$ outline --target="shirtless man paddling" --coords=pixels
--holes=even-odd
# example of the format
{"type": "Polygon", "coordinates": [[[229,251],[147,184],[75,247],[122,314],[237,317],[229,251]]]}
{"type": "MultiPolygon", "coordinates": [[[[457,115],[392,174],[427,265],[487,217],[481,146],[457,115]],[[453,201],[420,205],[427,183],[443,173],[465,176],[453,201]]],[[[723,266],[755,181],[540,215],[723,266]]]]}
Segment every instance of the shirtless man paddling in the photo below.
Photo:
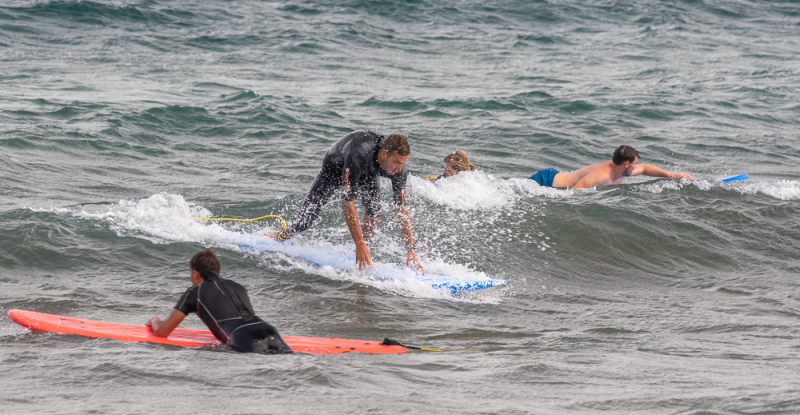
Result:
{"type": "Polygon", "coordinates": [[[577,189],[601,185],[619,184],[628,176],[644,175],[656,177],[664,177],[678,179],[691,179],[690,174],[679,172],[671,172],[649,164],[638,164],[639,155],[638,151],[628,145],[623,145],[615,150],[612,160],[590,165],[574,171],[563,173],[551,168],[540,170],[533,174],[530,178],[536,181],[539,185],[557,188],[568,188],[577,189]]]}

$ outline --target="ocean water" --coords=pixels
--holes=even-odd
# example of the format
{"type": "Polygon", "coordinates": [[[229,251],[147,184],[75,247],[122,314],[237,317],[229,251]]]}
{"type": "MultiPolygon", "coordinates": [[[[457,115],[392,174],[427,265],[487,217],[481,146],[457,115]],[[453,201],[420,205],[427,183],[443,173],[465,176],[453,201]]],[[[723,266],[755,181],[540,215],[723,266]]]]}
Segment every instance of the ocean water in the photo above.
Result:
{"type": "MultiPolygon", "coordinates": [[[[142,413],[785,414],[800,413],[800,139],[800,6],[794,1],[372,1],[4,0],[0,5],[0,312],[15,308],[101,320],[143,324],[153,315],[166,316],[189,284],[188,259],[202,247],[216,246],[225,275],[247,286],[257,313],[284,334],[393,340],[446,351],[387,356],[366,354],[265,356],[239,354],[211,347],[191,348],[32,332],[0,316],[0,404],[3,413],[142,413]],[[352,268],[321,267],[291,254],[300,251],[341,259],[355,251],[336,201],[326,207],[319,222],[282,252],[246,250],[224,242],[228,236],[278,229],[278,221],[203,223],[192,216],[251,218],[275,213],[289,220],[305,195],[327,149],[346,133],[362,129],[407,135],[412,145],[408,191],[419,255],[427,271],[457,277],[484,276],[508,281],[507,288],[457,296],[409,282],[380,281],[352,268]],[[693,175],[690,181],[635,176],[618,185],[566,191],[540,187],[526,177],[542,167],[567,171],[604,160],[622,143],[637,148],[642,162],[693,175]],[[433,183],[420,178],[441,172],[444,154],[464,149],[479,169],[433,183]],[[746,181],[717,183],[715,177],[748,172],[746,181]]],[[[391,211],[388,182],[383,182],[384,217],[372,251],[374,261],[401,267],[404,262],[403,243],[391,211]]],[[[203,328],[198,318],[189,315],[183,327],[203,328]]]]}

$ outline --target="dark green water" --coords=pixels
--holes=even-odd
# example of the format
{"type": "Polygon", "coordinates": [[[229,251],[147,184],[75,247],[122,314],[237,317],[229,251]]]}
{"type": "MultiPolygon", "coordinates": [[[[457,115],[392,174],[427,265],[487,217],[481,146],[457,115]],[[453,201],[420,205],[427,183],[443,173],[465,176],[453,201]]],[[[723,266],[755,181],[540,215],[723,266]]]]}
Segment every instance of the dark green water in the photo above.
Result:
{"type": "MultiPolygon", "coordinates": [[[[638,2],[445,2],[39,1],[11,0],[0,6],[0,312],[16,308],[102,320],[142,324],[155,315],[166,316],[189,282],[187,259],[204,246],[217,245],[225,275],[248,287],[257,313],[285,334],[373,339],[394,338],[413,345],[483,353],[446,352],[383,356],[361,354],[269,356],[242,355],[214,348],[189,348],[30,332],[4,317],[0,321],[0,405],[5,413],[456,413],[792,414],[800,412],[800,265],[799,261],[800,128],[800,9],[795,2],[650,1],[638,2]],[[221,242],[227,234],[277,228],[277,223],[203,225],[190,219],[195,214],[245,218],[273,214],[291,218],[306,192],[326,150],[343,135],[359,129],[405,134],[411,140],[409,195],[419,253],[428,272],[456,276],[484,275],[509,281],[505,289],[456,297],[411,283],[376,281],[357,271],[320,267],[286,253],[245,251],[221,242]],[[543,188],[526,178],[539,168],[554,167],[564,172],[607,159],[620,143],[638,148],[642,162],[693,175],[684,182],[633,176],[620,185],[565,191],[543,188]],[[432,184],[420,178],[441,172],[444,154],[464,149],[479,170],[432,184]],[[713,178],[748,172],[746,181],[719,184],[713,178]]],[[[353,249],[337,202],[329,204],[315,228],[292,242],[292,248],[330,256],[352,255],[353,249]]],[[[404,246],[393,217],[385,214],[373,251],[375,261],[401,265],[404,246]]],[[[200,329],[203,323],[191,315],[183,326],[200,329]]],[[[384,182],[384,212],[392,211],[384,182]]]]}

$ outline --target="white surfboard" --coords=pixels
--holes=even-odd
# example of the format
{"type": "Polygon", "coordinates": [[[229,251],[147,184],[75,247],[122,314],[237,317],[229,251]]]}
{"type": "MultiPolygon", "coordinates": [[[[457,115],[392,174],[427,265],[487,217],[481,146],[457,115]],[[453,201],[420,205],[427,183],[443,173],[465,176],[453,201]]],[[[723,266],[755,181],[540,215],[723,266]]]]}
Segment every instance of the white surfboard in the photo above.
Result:
{"type": "MultiPolygon", "coordinates": [[[[390,264],[373,261],[373,264],[364,271],[374,278],[382,280],[415,281],[425,283],[435,289],[448,291],[453,294],[471,292],[494,287],[506,287],[506,280],[488,278],[483,273],[470,277],[458,277],[430,274],[424,274],[394,264],[390,264]]],[[[355,262],[355,257],[324,251],[326,250],[312,249],[286,242],[279,242],[260,235],[253,235],[245,240],[239,238],[229,242],[242,248],[255,251],[281,252],[307,261],[320,266],[330,266],[337,269],[344,270],[353,269],[355,262]]]]}

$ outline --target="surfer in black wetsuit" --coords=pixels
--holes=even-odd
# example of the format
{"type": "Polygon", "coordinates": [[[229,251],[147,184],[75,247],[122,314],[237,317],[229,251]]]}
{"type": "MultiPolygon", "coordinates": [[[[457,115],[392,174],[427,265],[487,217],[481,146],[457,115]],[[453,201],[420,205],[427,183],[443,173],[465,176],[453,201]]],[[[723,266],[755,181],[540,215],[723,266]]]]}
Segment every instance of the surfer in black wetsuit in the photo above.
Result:
{"type": "Polygon", "coordinates": [[[336,190],[342,190],[342,208],[347,225],[356,246],[356,264],[361,269],[372,263],[369,246],[380,219],[381,208],[378,176],[387,177],[391,180],[396,216],[406,243],[407,255],[407,266],[412,266],[424,272],[415,251],[409,209],[406,202],[406,192],[407,170],[405,165],[409,158],[410,147],[405,136],[398,134],[393,134],[385,137],[370,131],[356,131],[345,136],[328,150],[323,158],[322,167],[315,179],[305,199],[290,225],[281,231],[266,234],[276,240],[286,240],[308,229],[317,218],[320,211],[328,201],[336,190]],[[357,197],[361,198],[366,213],[360,226],[354,201],[357,197]]]}
{"type": "Polygon", "coordinates": [[[217,339],[229,345],[232,349],[243,352],[251,352],[267,354],[280,353],[291,353],[292,349],[286,344],[275,328],[255,315],[246,290],[243,286],[233,281],[220,278],[220,263],[212,249],[208,248],[195,254],[190,262],[190,275],[192,286],[182,296],[167,319],[163,321],[157,316],[150,319],[147,324],[156,336],[167,337],[184,319],[190,313],[196,313],[217,339]]]}

